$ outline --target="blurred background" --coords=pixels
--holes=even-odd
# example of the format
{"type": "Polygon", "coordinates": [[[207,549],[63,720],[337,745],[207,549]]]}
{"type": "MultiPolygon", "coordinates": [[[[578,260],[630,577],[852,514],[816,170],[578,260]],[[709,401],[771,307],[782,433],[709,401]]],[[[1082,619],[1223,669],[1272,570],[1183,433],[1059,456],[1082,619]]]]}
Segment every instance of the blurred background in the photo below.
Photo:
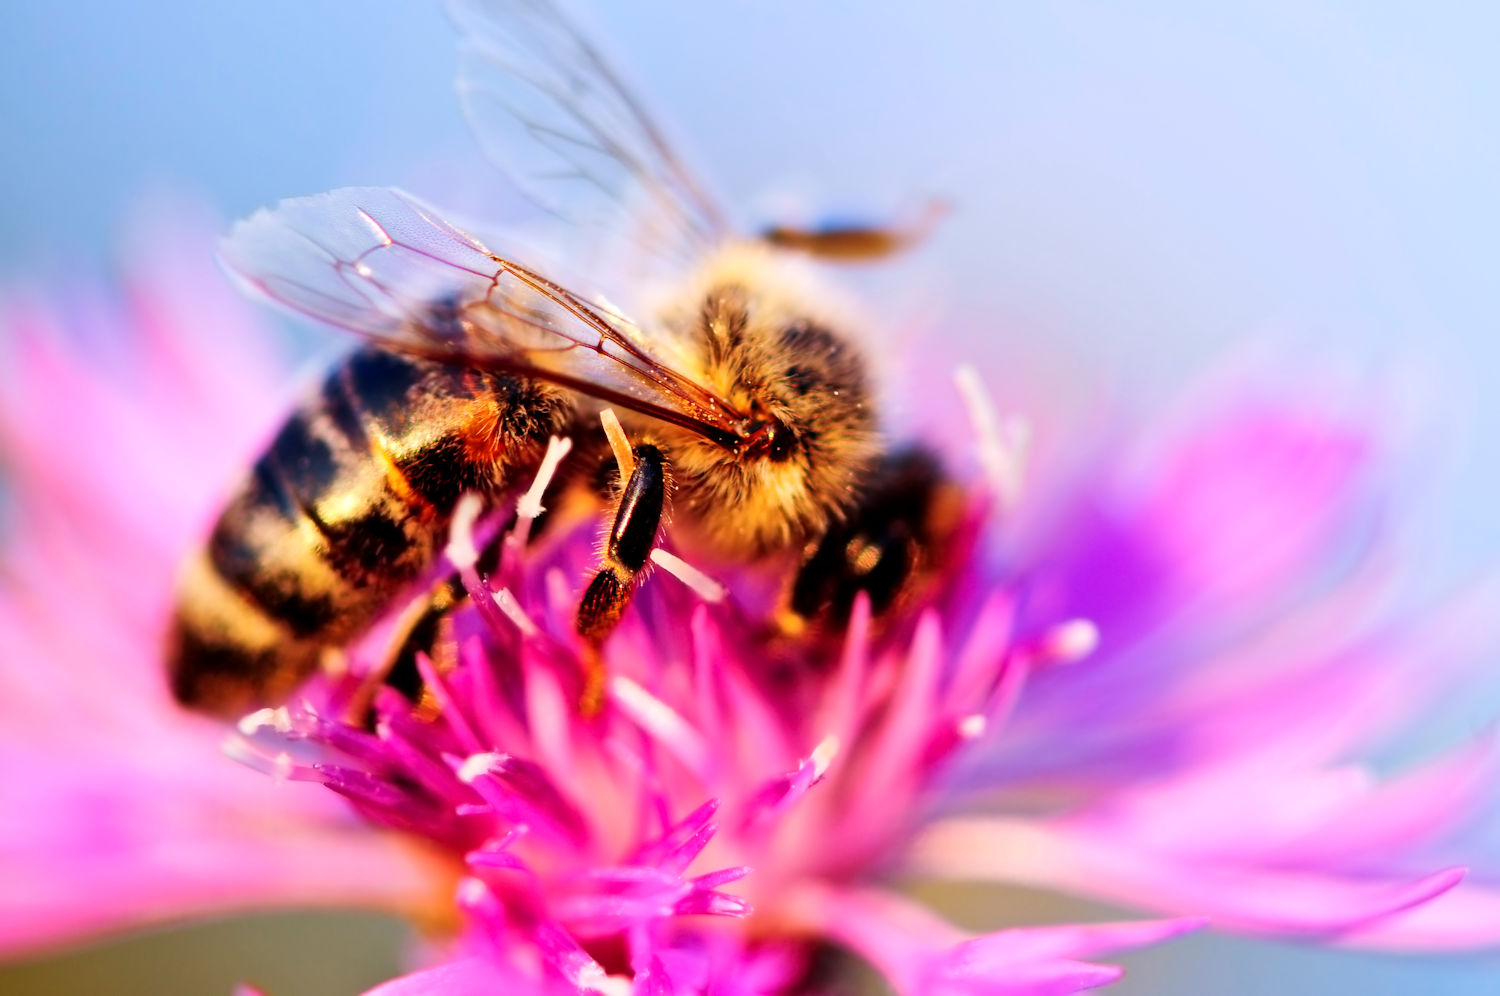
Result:
{"type": "MultiPolygon", "coordinates": [[[[1500,539],[1493,507],[1500,476],[1489,441],[1500,435],[1500,301],[1494,291],[1500,211],[1500,78],[1493,58],[1500,6],[1286,3],[1101,5],[860,2],[597,0],[579,11],[743,222],[806,221],[828,214],[884,219],[938,196],[954,210],[919,253],[871,281],[900,281],[908,308],[935,306],[951,352],[1000,366],[1038,341],[1097,381],[1102,373],[1145,406],[1246,342],[1270,339],[1295,356],[1330,356],[1418,381],[1446,474],[1424,509],[1433,579],[1454,579],[1493,561],[1500,539]]],[[[0,170],[0,283],[101,273],[154,196],[194,197],[226,221],[282,197],[353,184],[398,184],[446,206],[478,210],[494,203],[494,179],[467,136],[452,91],[454,36],[436,4],[369,0],[265,0],[252,4],[9,3],[0,13],[0,170]]],[[[224,993],[235,979],[253,979],[279,994],[354,992],[396,970],[404,933],[379,917],[263,917],[115,941],[98,949],[0,969],[0,991],[16,992],[224,993]]],[[[1121,993],[1494,993],[1500,973],[1494,962],[1357,955],[1200,936],[1132,956],[1121,993]]],[[[972,922],[1019,923],[1078,915],[1079,908],[1044,896],[965,894],[972,922]]]]}

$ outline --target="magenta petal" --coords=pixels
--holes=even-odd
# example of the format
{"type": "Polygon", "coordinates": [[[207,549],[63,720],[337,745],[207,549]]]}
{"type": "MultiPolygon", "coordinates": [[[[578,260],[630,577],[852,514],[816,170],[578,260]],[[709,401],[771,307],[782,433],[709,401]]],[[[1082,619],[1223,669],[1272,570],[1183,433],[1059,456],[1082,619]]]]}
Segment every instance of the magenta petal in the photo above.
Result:
{"type": "Polygon", "coordinates": [[[901,993],[1047,994],[1072,992],[1110,983],[1122,974],[1118,967],[1085,963],[1073,957],[1159,942],[1203,926],[1198,918],[1150,923],[1087,925],[1002,931],[973,938],[924,909],[892,894],[868,891],[825,894],[817,908],[826,921],[823,929],[870,961],[901,993]]]}
{"type": "Polygon", "coordinates": [[[583,845],[588,835],[586,819],[574,804],[564,796],[541,766],[527,759],[501,754],[473,755],[460,766],[460,777],[472,785],[494,810],[513,822],[535,827],[540,824],[563,834],[576,845],[583,845]]]}
{"type": "Polygon", "coordinates": [[[1059,996],[1108,985],[1120,979],[1125,972],[1117,966],[1089,964],[1064,960],[1043,960],[999,967],[988,967],[981,973],[946,966],[921,982],[914,992],[934,996],[958,996],[963,993],[978,996],[1059,996]]]}
{"type": "Polygon", "coordinates": [[[1090,964],[1075,959],[1156,944],[1202,928],[1207,922],[1204,918],[1192,917],[1172,920],[1072,925],[1004,930],[958,944],[944,960],[936,976],[942,982],[929,988],[946,989],[948,984],[962,984],[962,991],[978,993],[1067,993],[1115,982],[1123,972],[1116,966],[1090,964]]]}
{"type": "Polygon", "coordinates": [[[1359,495],[1356,486],[1370,467],[1373,443],[1365,427],[1312,411],[1299,412],[1283,407],[1246,405],[1243,409],[1207,418],[1161,467],[1153,493],[1141,513],[1148,532],[1152,533],[1183,584],[1241,604],[1252,604],[1314,558],[1359,495]]]}
{"type": "Polygon", "coordinates": [[[508,969],[495,959],[487,957],[468,957],[409,974],[382,984],[367,992],[364,996],[494,996],[497,992],[522,996],[552,992],[561,995],[575,991],[558,986],[549,986],[508,969]]]}
{"type": "Polygon", "coordinates": [[[444,876],[415,849],[364,827],[310,786],[282,786],[221,756],[222,726],[184,713],[168,700],[158,648],[177,559],[206,524],[211,507],[283,408],[292,386],[262,327],[212,264],[213,237],[172,230],[155,211],[126,293],[111,300],[85,284],[74,287],[56,310],[0,299],[0,449],[6,450],[8,509],[18,516],[0,551],[0,683],[6,688],[0,719],[0,950],[34,949],[106,931],[242,909],[310,905],[361,905],[406,910],[429,905],[444,876]],[[203,315],[213,315],[215,335],[203,335],[203,315]]]}
{"type": "Polygon", "coordinates": [[[1500,758],[1492,733],[1474,743],[1374,787],[1339,807],[1318,831],[1286,848],[1300,863],[1334,867],[1365,855],[1403,855],[1448,835],[1482,815],[1489,800],[1490,789],[1500,777],[1500,758]]]}
{"type": "Polygon", "coordinates": [[[709,799],[681,820],[671,826],[657,839],[641,846],[636,853],[635,862],[641,864],[657,864],[675,874],[681,874],[702,851],[717,831],[717,826],[711,822],[720,807],[717,799],[709,799]]]}
{"type": "Polygon", "coordinates": [[[634,977],[632,988],[633,996],[673,996],[676,991],[668,971],[660,958],[654,956],[646,960],[644,964],[633,963],[634,977]]]}
{"type": "Polygon", "coordinates": [[[1383,919],[1367,927],[1355,930],[1337,939],[1340,945],[1358,948],[1418,952],[1445,951],[1470,951],[1500,945],[1500,889],[1494,882],[1476,883],[1465,881],[1458,888],[1434,901],[1383,919]]]}
{"type": "Polygon", "coordinates": [[[288,789],[210,752],[213,743],[177,744],[175,772],[134,751],[118,750],[114,757],[38,758],[0,744],[6,775],[0,787],[0,876],[6,901],[0,905],[0,951],[26,950],[115,929],[237,910],[294,906],[369,906],[406,911],[434,902],[441,878],[434,863],[392,836],[373,833],[327,810],[315,796],[288,797],[288,789]]]}
{"type": "Polygon", "coordinates": [[[913,853],[916,869],[946,876],[999,879],[1032,884],[1131,905],[1210,918],[1217,927],[1270,936],[1333,937],[1370,925],[1428,902],[1459,885],[1466,870],[1452,867],[1421,878],[1341,876],[1332,872],[1291,870],[1182,859],[1137,850],[1100,827],[1078,828],[997,820],[947,823],[929,830],[913,853]],[[944,858],[943,854],[964,853],[957,861],[944,858]]]}
{"type": "Polygon", "coordinates": [[[955,953],[955,960],[972,958],[977,963],[1053,958],[1085,958],[1153,945],[1203,928],[1209,923],[1205,917],[1184,917],[1153,921],[1134,921],[1098,924],[1077,924],[1004,930],[964,943],[955,953]]]}

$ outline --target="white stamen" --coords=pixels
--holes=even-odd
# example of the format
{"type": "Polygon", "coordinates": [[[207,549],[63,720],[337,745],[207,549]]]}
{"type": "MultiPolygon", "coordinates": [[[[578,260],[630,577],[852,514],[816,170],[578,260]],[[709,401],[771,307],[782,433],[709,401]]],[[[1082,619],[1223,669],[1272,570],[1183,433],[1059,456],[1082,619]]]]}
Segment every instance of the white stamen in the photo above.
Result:
{"type": "Polygon", "coordinates": [[[840,741],[836,735],[830,734],[823,739],[815,748],[809,757],[813,764],[815,779],[821,779],[828,769],[840,749],[840,741]]]}
{"type": "Polygon", "coordinates": [[[284,750],[273,754],[260,749],[252,743],[240,736],[232,735],[225,738],[220,747],[222,753],[227,757],[272,778],[276,783],[286,783],[296,774],[296,766],[290,753],[284,750]]]}
{"type": "Polygon", "coordinates": [[[1046,653],[1052,663],[1072,663],[1091,655],[1098,645],[1100,636],[1097,626],[1089,619],[1076,619],[1057,626],[1047,633],[1044,642],[1046,653]]]}
{"type": "Polygon", "coordinates": [[[482,775],[486,774],[505,759],[506,755],[493,752],[483,752],[471,755],[463,760],[457,770],[457,775],[462,782],[469,785],[482,775]]]}
{"type": "Polygon", "coordinates": [[[634,458],[628,438],[615,412],[610,408],[605,408],[599,414],[600,421],[619,468],[621,482],[629,480],[634,468],[634,458]]]}
{"type": "Polygon", "coordinates": [[[478,559],[478,552],[474,540],[474,527],[483,509],[483,501],[477,493],[467,492],[461,496],[454,509],[446,553],[448,560],[461,571],[472,569],[478,559]]]}
{"type": "Polygon", "coordinates": [[[1030,424],[1017,415],[1000,419],[976,369],[968,364],[955,369],[954,379],[978,439],[980,464],[1002,507],[1011,508],[1018,502],[1024,482],[1025,468],[1031,435],[1030,424]]]}
{"type": "Polygon", "coordinates": [[[292,721],[289,711],[284,707],[268,708],[259,709],[239,719],[237,726],[241,734],[249,738],[264,728],[286,735],[292,731],[292,721]]]}
{"type": "Polygon", "coordinates": [[[456,898],[460,905],[470,907],[476,906],[489,898],[490,891],[487,885],[480,879],[470,876],[465,876],[459,883],[456,890],[456,898]]]}
{"type": "Polygon", "coordinates": [[[262,773],[268,773],[268,763],[263,753],[256,749],[242,737],[232,735],[225,738],[220,745],[221,753],[232,760],[252,768],[262,773]]]}
{"type": "Polygon", "coordinates": [[[670,552],[658,547],[651,550],[650,559],[663,569],[691,589],[703,600],[710,603],[720,603],[727,595],[726,589],[719,583],[700,570],[670,552]]]}
{"type": "Polygon", "coordinates": [[[956,731],[959,737],[964,740],[975,740],[984,734],[987,724],[986,716],[980,714],[971,714],[960,719],[956,725],[956,731]]]}
{"type": "Polygon", "coordinates": [[[542,499],[561,461],[572,448],[572,438],[554,436],[549,439],[548,447],[531,487],[517,502],[517,513],[520,518],[531,520],[537,518],[544,510],[542,499]]]}
{"type": "Polygon", "coordinates": [[[530,638],[535,636],[539,633],[539,629],[526,613],[509,589],[503,587],[492,593],[493,601],[502,613],[514,624],[524,637],[530,638]]]}
{"type": "Polygon", "coordinates": [[[633,991],[630,983],[621,977],[607,975],[602,967],[596,962],[591,960],[579,966],[573,974],[572,982],[581,991],[595,990],[606,996],[627,996],[633,991]]]}
{"type": "Polygon", "coordinates": [[[667,748],[692,771],[701,775],[705,773],[709,752],[708,745],[703,736],[682,715],[634,681],[622,676],[614,676],[609,683],[611,698],[639,726],[667,748]]]}

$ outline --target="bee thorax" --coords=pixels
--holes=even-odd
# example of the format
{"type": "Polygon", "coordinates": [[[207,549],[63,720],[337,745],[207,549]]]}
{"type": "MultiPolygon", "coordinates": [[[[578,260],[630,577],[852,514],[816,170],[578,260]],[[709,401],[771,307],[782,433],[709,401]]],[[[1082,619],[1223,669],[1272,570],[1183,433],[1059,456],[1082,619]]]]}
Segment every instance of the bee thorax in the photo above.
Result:
{"type": "Polygon", "coordinates": [[[861,481],[880,454],[864,359],[832,320],[824,318],[809,298],[788,289],[788,282],[758,274],[755,255],[730,258],[717,281],[698,291],[696,312],[679,323],[679,332],[702,346],[703,382],[744,416],[741,446],[732,449],[697,436],[668,430],[666,442],[675,480],[675,524],[717,557],[734,558],[763,555],[799,546],[844,518],[859,496],[861,481]]]}

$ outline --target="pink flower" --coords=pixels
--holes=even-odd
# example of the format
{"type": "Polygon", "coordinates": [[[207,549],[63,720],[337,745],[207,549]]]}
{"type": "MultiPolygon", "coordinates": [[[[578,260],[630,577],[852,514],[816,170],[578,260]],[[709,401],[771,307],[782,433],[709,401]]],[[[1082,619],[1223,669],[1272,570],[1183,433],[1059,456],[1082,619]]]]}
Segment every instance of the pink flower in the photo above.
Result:
{"type": "MultiPolygon", "coordinates": [[[[226,748],[240,766],[219,751],[226,730],[169,704],[157,654],[175,562],[202,534],[220,489],[274,425],[288,391],[284,363],[189,238],[162,255],[139,254],[122,298],[75,289],[66,307],[16,295],[3,305],[7,357],[0,436],[16,474],[0,601],[5,697],[0,703],[0,881],[7,882],[0,943],[13,952],[138,923],[258,906],[370,904],[451,925],[443,962],[378,989],[388,995],[494,988],[782,991],[799,981],[817,944],[862,955],[902,992],[1065,992],[1111,982],[1119,971],[1091,960],[1200,927],[1365,946],[1437,949],[1494,944],[1500,931],[1493,866],[1461,878],[1493,808],[1494,751],[1483,738],[1416,768],[1378,777],[1362,759],[1467,681],[1494,637],[1493,592],[1479,591],[1415,615],[1399,611],[1400,509],[1390,498],[1387,443],[1368,418],[1235,382],[1152,435],[1113,435],[1093,454],[1018,491],[1024,433],[989,414],[971,376],[962,379],[975,427],[944,455],[968,488],[968,513],[937,592],[878,629],[861,605],[837,648],[768,641],[755,621],[756,578],[653,575],[607,649],[612,676],[605,713],[585,720],[567,689],[580,665],[570,618],[594,551],[595,523],[506,547],[499,570],[480,577],[463,527],[450,548],[474,601],[457,619],[456,669],[425,674],[440,709],[428,717],[385,689],[373,731],[335,719],[355,680],[319,680],[289,705],[248,718],[226,748]],[[1104,899],[1167,919],[966,934],[892,888],[910,876],[1016,881],[1104,899]]],[[[1045,456],[1069,443],[1038,423],[1034,440],[1045,456]]],[[[355,648],[353,675],[379,651],[355,648]]]]}
{"type": "Polygon", "coordinates": [[[15,292],[0,300],[0,446],[8,471],[7,537],[0,565],[0,641],[5,695],[0,698],[0,938],[5,951],[24,951],[118,928],[225,911],[296,904],[363,905],[407,911],[422,907],[442,882],[420,846],[362,828],[335,800],[289,791],[221,756],[222,726],[178,709],[162,684],[159,643],[166,598],[178,560],[214,514],[217,490],[277,416],[287,369],[267,327],[252,317],[214,268],[207,238],[187,239],[169,225],[139,247],[122,295],[85,284],[70,288],[66,302],[15,292]]]}

